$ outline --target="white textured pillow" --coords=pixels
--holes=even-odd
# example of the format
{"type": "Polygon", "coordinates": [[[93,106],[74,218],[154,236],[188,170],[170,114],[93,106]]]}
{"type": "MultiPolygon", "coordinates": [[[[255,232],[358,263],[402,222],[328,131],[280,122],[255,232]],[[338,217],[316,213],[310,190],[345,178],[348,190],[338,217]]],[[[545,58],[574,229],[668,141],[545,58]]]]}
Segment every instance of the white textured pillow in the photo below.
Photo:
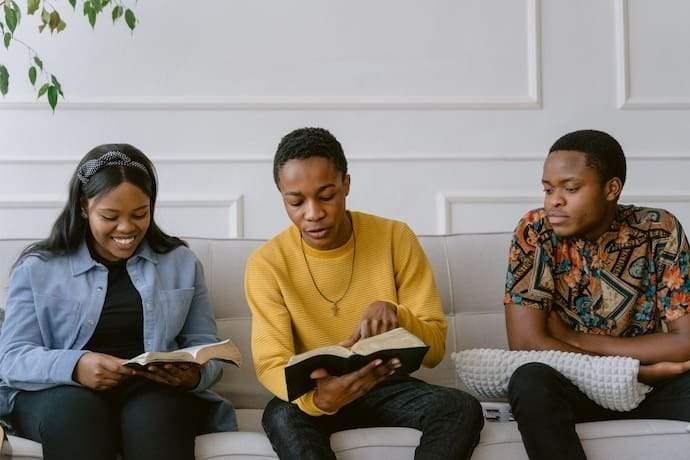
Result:
{"type": "Polygon", "coordinates": [[[497,349],[468,349],[452,354],[458,374],[468,388],[483,397],[490,398],[506,397],[509,380],[513,372],[520,366],[529,362],[539,362],[551,366],[570,380],[593,401],[605,408],[620,411],[628,411],[637,407],[652,387],[637,381],[639,361],[629,357],[593,356],[569,352],[553,351],[513,351],[497,349]]]}

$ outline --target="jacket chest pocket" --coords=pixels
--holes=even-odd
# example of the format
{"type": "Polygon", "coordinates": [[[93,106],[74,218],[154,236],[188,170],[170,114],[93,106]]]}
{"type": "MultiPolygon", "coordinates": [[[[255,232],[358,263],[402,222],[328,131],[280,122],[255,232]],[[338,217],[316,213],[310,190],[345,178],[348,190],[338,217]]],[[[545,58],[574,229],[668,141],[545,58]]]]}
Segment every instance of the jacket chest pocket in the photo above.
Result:
{"type": "Polygon", "coordinates": [[[49,295],[35,294],[35,300],[36,314],[38,323],[45,346],[53,348],[69,348],[74,344],[78,329],[80,315],[82,311],[82,304],[74,300],[49,295]]]}
{"type": "Polygon", "coordinates": [[[194,288],[187,288],[183,289],[165,290],[161,291],[161,298],[162,310],[165,320],[166,328],[168,337],[173,338],[179,334],[184,325],[189,312],[194,293],[194,288]]]}

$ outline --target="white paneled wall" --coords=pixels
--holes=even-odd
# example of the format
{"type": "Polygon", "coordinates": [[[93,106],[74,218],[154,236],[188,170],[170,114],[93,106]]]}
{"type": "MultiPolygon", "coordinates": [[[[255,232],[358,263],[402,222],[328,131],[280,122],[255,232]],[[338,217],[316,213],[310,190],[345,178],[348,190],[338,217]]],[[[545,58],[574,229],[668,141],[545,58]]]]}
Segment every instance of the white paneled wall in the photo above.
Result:
{"type": "Polygon", "coordinates": [[[522,213],[541,204],[540,174],[545,153],[556,138],[572,129],[593,128],[608,131],[621,141],[629,157],[629,178],[621,201],[667,207],[690,229],[690,3],[683,0],[427,0],[334,1],[306,0],[143,0],[133,6],[140,21],[133,34],[102,16],[94,30],[63,1],[54,2],[67,18],[68,30],[56,36],[39,35],[25,14],[21,37],[38,49],[47,67],[61,78],[66,95],[53,115],[44,102],[38,104],[26,78],[26,52],[18,46],[0,50],[0,59],[12,72],[11,92],[0,104],[0,237],[44,237],[66,196],[68,178],[77,162],[92,146],[107,142],[129,142],[146,151],[156,163],[161,184],[157,218],[165,231],[184,236],[268,238],[289,224],[272,178],[272,156],[281,137],[295,127],[326,126],[341,140],[350,161],[352,184],[349,207],[407,221],[417,233],[510,231],[522,213]]]}

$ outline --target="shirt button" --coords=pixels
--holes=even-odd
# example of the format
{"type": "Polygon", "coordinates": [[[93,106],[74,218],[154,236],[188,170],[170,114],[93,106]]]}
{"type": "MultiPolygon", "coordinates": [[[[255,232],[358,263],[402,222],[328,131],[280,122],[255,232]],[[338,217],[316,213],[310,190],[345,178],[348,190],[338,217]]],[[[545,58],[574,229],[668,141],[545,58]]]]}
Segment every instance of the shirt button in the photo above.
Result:
{"type": "Polygon", "coordinates": [[[151,303],[146,303],[146,309],[150,311],[152,308],[152,307],[151,303]]]}
{"type": "Polygon", "coordinates": [[[98,287],[97,290],[99,292],[100,292],[104,289],[102,287],[98,287]]]}
{"type": "Polygon", "coordinates": [[[89,325],[93,325],[94,324],[94,320],[89,320],[88,323],[89,325]]]}
{"type": "Polygon", "coordinates": [[[135,278],[134,282],[138,284],[140,281],[140,279],[139,278],[135,278]]]}

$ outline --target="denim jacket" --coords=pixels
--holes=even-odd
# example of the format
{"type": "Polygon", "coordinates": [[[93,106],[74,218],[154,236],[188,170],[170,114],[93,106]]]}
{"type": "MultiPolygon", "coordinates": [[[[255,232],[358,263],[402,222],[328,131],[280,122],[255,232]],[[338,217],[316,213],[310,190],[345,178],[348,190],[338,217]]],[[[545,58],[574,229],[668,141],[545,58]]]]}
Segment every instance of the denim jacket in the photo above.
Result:
{"type": "MultiPolygon", "coordinates": [[[[27,255],[13,269],[7,294],[5,318],[0,339],[0,416],[11,413],[18,390],[35,391],[62,385],[80,385],[72,379],[73,371],[95,329],[103,307],[108,283],[108,269],[92,258],[85,241],[75,252],[64,256],[27,255]]],[[[201,264],[193,252],[183,245],[167,253],[155,253],[144,241],[127,263],[127,271],[142,300],[144,349],[148,351],[167,351],[219,340],[201,264]]],[[[233,405],[208,389],[222,376],[222,366],[217,362],[212,361],[202,368],[200,382],[192,392],[205,399],[213,401],[213,410],[205,427],[209,431],[232,431],[238,429],[233,405]]]]}

